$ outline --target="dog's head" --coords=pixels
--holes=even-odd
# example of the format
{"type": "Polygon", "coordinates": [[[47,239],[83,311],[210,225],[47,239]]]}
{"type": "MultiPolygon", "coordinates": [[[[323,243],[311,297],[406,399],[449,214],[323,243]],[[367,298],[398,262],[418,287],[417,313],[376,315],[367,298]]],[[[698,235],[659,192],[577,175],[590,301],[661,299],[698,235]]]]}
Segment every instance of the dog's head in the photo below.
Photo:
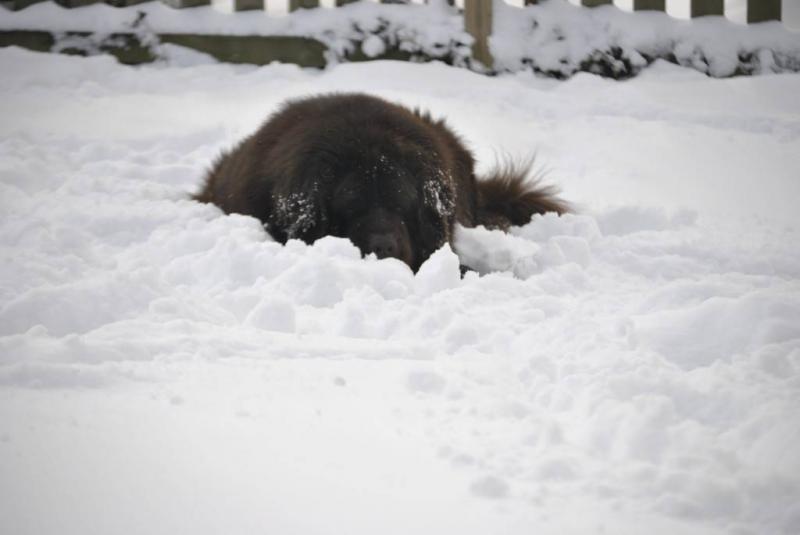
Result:
{"type": "Polygon", "coordinates": [[[437,249],[450,240],[454,218],[455,197],[451,178],[435,156],[416,150],[411,154],[394,146],[381,145],[376,149],[337,150],[334,158],[325,158],[326,151],[317,152],[314,157],[305,160],[304,170],[297,175],[303,179],[293,181],[292,190],[274,196],[279,227],[284,230],[287,238],[298,238],[310,243],[325,235],[348,238],[366,255],[373,254],[379,258],[398,258],[415,270],[437,249]]]}

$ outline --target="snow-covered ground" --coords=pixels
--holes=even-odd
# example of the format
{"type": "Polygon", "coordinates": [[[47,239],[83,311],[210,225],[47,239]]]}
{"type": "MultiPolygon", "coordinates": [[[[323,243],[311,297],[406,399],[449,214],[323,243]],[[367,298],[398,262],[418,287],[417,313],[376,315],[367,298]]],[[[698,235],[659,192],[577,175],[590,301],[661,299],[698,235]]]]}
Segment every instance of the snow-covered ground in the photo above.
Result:
{"type": "Polygon", "coordinates": [[[483,534],[795,534],[800,532],[800,143],[800,74],[717,80],[660,61],[632,81],[619,83],[582,73],[563,83],[522,74],[491,78],[437,64],[349,63],[318,73],[280,64],[261,68],[211,64],[173,48],[173,64],[130,69],[102,56],[85,59],[0,48],[0,461],[0,532],[12,534],[483,534]],[[334,239],[280,246],[266,236],[256,221],[188,200],[217,152],[250,132],[286,97],[340,90],[366,91],[444,116],[473,148],[483,169],[502,157],[537,153],[539,163],[577,209],[574,215],[538,218],[509,234],[462,229],[455,248],[481,270],[460,279],[456,255],[444,247],[415,276],[396,260],[360,259],[352,244],[334,239]]]}

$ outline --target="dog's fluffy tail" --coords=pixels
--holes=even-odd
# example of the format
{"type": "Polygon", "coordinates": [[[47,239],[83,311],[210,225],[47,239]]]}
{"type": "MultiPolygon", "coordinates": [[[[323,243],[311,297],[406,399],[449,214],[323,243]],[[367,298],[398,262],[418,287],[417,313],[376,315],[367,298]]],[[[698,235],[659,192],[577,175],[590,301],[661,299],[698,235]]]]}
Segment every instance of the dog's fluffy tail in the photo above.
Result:
{"type": "Polygon", "coordinates": [[[533,158],[520,163],[508,162],[500,165],[488,175],[477,180],[478,194],[477,224],[492,228],[506,229],[511,226],[520,226],[528,223],[533,215],[551,212],[563,214],[570,210],[569,205],[558,197],[556,187],[541,185],[541,176],[530,172],[533,165],[533,158]]]}

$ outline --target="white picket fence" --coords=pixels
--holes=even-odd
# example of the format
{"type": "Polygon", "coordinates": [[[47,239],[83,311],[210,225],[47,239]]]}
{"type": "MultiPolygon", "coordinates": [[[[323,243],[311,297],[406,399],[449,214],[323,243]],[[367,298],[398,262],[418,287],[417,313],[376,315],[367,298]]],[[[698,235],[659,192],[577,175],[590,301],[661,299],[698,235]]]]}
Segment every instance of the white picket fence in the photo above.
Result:
{"type": "MultiPolygon", "coordinates": [[[[782,20],[781,0],[747,0],[747,22],[751,23],[772,20],[782,20]]],[[[429,1],[444,1],[464,9],[467,15],[472,11],[491,12],[493,0],[371,0],[386,4],[427,3],[429,1]]],[[[690,13],[692,17],[724,14],[724,0],[688,0],[690,5],[690,13]]],[[[322,6],[337,7],[354,2],[359,0],[285,0],[287,11],[318,8],[322,6]]],[[[102,2],[119,7],[134,5],[156,0],[54,0],[64,7],[77,7],[102,2]]],[[[265,0],[232,0],[233,11],[256,10],[266,10],[267,6],[265,0]]],[[[634,11],[647,10],[666,11],[666,0],[632,0],[634,11]]],[[[211,4],[212,0],[159,0],[175,8],[188,8],[211,4]]],[[[0,4],[12,10],[22,9],[32,4],[48,0],[0,0],[0,4]]],[[[614,0],[580,0],[581,5],[588,7],[595,7],[615,4],[614,0]]],[[[543,0],[521,0],[515,4],[534,5],[543,0]]]]}

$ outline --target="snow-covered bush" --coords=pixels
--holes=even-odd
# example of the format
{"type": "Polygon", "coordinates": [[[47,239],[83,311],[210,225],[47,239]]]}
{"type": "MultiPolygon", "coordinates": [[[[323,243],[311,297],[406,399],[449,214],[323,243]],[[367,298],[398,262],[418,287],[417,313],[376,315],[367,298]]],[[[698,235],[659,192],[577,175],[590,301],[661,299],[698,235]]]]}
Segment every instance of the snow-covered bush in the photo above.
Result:
{"type": "Polygon", "coordinates": [[[512,72],[528,69],[558,78],[565,78],[582,71],[615,78],[632,77],[658,58],[701,71],[715,77],[800,70],[800,34],[790,31],[778,22],[744,26],[719,17],[707,17],[690,21],[679,20],[659,12],[626,13],[612,6],[590,9],[572,5],[562,0],[551,0],[522,10],[495,1],[494,33],[490,42],[495,61],[494,70],[512,72]]]}

